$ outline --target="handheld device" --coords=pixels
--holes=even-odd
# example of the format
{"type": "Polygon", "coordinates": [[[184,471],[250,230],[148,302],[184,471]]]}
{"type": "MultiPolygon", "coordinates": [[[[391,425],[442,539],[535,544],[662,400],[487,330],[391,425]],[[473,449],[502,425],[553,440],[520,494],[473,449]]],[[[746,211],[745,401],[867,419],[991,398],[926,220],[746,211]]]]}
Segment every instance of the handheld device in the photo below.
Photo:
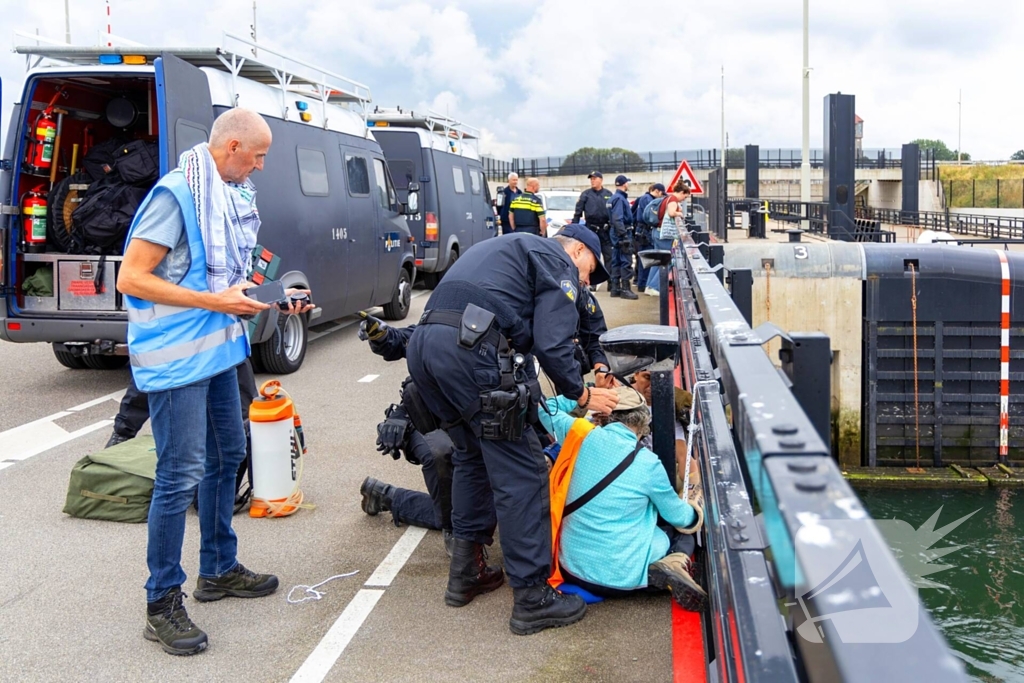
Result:
{"type": "Polygon", "coordinates": [[[276,304],[287,299],[283,284],[279,281],[273,281],[261,285],[243,290],[246,296],[262,303],[271,304],[276,304]]]}
{"type": "Polygon", "coordinates": [[[280,310],[286,312],[289,310],[289,303],[298,308],[308,305],[310,302],[308,294],[304,292],[295,292],[287,300],[278,302],[277,305],[280,310]]]}

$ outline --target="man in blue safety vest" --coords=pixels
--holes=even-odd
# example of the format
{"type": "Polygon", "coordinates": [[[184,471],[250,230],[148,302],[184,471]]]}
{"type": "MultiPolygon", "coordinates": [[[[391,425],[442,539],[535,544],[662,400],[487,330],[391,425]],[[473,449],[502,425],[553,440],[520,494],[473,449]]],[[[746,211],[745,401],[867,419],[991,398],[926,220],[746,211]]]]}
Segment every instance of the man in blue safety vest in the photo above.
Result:
{"type": "MultiPolygon", "coordinates": [[[[199,576],[193,597],[204,602],[228,597],[260,597],[276,591],[278,578],[250,571],[236,560],[237,539],[231,525],[237,471],[246,454],[236,369],[251,353],[241,317],[270,307],[245,295],[247,268],[259,225],[250,173],[261,169],[271,142],[271,129],[257,112],[235,108],[221,115],[212,126],[209,144],[203,142],[182,155],[179,168],[161,178],[140,207],[130,228],[117,286],[126,299],[129,320],[128,345],[135,384],[148,395],[157,454],[156,478],[148,519],[146,640],[157,641],[168,654],[191,655],[206,649],[208,636],[190,620],[183,605],[182,585],[186,576],[180,565],[186,511],[198,490],[201,538],[199,576]]],[[[289,306],[288,314],[302,313],[310,308],[289,306]]]]}

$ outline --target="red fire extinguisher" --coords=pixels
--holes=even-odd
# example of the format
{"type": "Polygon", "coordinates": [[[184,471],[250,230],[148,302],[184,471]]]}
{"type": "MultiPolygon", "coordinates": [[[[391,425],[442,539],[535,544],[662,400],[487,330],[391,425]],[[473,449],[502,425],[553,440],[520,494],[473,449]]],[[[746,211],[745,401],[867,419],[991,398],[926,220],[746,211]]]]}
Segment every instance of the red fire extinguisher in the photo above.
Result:
{"type": "Polygon", "coordinates": [[[45,253],[46,241],[47,193],[43,190],[44,185],[39,185],[23,195],[21,203],[21,212],[23,216],[21,243],[21,250],[25,253],[45,253]]]}
{"type": "Polygon", "coordinates": [[[30,134],[25,163],[36,171],[48,171],[53,163],[54,144],[57,128],[51,108],[47,108],[39,114],[30,134]]]}

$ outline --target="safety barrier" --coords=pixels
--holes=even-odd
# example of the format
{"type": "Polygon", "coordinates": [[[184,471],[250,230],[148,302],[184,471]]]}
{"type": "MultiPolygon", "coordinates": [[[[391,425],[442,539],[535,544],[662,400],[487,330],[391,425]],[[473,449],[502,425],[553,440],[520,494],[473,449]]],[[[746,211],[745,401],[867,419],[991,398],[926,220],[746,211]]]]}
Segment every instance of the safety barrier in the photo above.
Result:
{"type": "Polygon", "coordinates": [[[682,385],[693,394],[695,426],[690,435],[700,463],[706,498],[706,561],[710,609],[703,619],[708,680],[761,682],[914,680],[964,681],[966,676],[918,600],[916,593],[830,455],[829,449],[761,346],[779,330],[752,329],[723,284],[723,272],[709,263],[697,242],[687,235],[673,257],[673,304],[680,335],[682,385]],[[894,626],[912,621],[914,626],[895,638],[894,626]]]}

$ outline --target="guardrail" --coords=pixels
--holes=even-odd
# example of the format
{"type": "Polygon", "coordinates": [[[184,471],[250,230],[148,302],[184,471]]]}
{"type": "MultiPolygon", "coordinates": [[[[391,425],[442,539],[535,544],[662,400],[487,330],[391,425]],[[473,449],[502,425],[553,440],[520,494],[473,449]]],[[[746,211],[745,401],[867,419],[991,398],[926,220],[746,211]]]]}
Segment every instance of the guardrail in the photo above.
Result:
{"type": "Polygon", "coordinates": [[[857,216],[893,225],[910,225],[938,231],[944,231],[953,234],[970,235],[983,238],[1016,240],[1024,239],[1024,217],[953,213],[949,211],[935,212],[922,211],[916,212],[907,212],[891,209],[869,209],[859,210],[857,216]]]}
{"type": "MultiPolygon", "coordinates": [[[[828,448],[763,349],[768,334],[761,327],[753,331],[721,281],[720,268],[712,268],[694,238],[686,236],[673,256],[674,308],[680,332],[682,383],[693,395],[695,428],[690,437],[701,468],[705,494],[706,560],[710,609],[704,616],[705,649],[708,656],[708,679],[725,682],[870,681],[892,680],[965,681],[963,669],[929,619],[905,575],[830,456],[828,448]],[[875,612],[877,627],[853,636],[841,622],[855,612],[877,608],[879,590],[892,609],[875,612]],[[913,619],[916,628],[899,642],[879,642],[898,616],[913,619]],[[842,576],[842,567],[855,569],[842,576]]],[[[750,282],[735,272],[733,282],[750,282]]]]}

